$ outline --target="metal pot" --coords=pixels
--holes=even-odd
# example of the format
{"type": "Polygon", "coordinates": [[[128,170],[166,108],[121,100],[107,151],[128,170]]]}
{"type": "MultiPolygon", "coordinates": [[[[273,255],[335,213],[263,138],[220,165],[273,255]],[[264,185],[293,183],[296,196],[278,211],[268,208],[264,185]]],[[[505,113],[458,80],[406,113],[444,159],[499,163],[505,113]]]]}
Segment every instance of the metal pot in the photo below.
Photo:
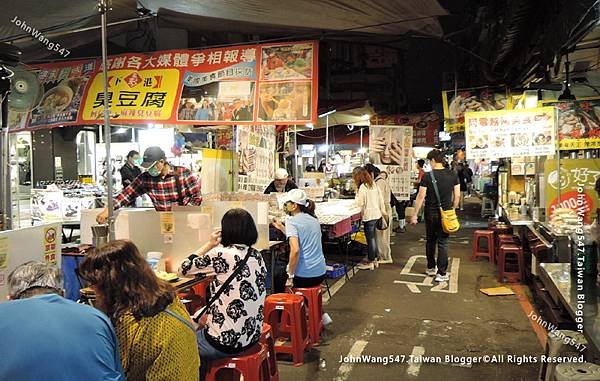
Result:
{"type": "Polygon", "coordinates": [[[105,245],[109,242],[109,226],[107,225],[96,225],[91,227],[93,236],[93,244],[95,248],[99,248],[105,245]]]}

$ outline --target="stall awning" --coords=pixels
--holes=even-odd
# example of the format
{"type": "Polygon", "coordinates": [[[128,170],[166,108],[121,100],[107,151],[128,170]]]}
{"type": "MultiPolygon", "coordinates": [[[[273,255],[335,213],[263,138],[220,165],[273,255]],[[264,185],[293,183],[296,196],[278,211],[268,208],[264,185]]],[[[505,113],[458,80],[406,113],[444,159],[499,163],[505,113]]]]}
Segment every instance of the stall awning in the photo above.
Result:
{"type": "Polygon", "coordinates": [[[325,128],[327,125],[327,118],[323,115],[329,112],[329,126],[341,125],[370,126],[370,118],[376,113],[370,105],[368,101],[350,102],[330,102],[323,104],[325,102],[321,102],[321,106],[318,111],[319,118],[317,120],[317,124],[313,127],[318,128],[325,128]]]}
{"type": "MultiPolygon", "coordinates": [[[[336,145],[341,144],[360,145],[360,130],[363,129],[363,143],[365,146],[369,144],[369,126],[356,126],[351,130],[345,125],[337,125],[339,126],[330,127],[329,132],[329,144],[334,144],[336,145]]],[[[298,132],[297,144],[300,145],[304,144],[321,145],[326,143],[326,133],[325,129],[317,129],[310,131],[311,130],[298,132]]]]}

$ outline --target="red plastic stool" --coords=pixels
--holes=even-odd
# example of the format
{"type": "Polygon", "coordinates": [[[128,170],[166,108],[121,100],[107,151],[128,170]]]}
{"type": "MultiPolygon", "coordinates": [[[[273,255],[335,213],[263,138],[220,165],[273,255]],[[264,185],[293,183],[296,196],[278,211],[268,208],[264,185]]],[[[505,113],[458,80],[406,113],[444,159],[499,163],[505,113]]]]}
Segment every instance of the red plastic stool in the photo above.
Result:
{"type": "Polygon", "coordinates": [[[235,357],[216,360],[211,362],[209,371],[206,377],[206,381],[222,381],[228,378],[222,373],[230,373],[230,378],[236,378],[238,372],[244,377],[244,381],[270,381],[268,361],[268,353],[266,348],[262,344],[258,343],[245,352],[235,357]],[[231,377],[234,369],[236,371],[233,377],[231,377]],[[229,369],[229,372],[224,371],[229,369]]]}
{"type": "Polygon", "coordinates": [[[268,296],[265,301],[264,316],[264,320],[273,327],[274,337],[276,338],[275,349],[276,354],[284,353],[291,354],[294,362],[294,366],[298,366],[304,363],[304,352],[310,345],[310,339],[307,327],[307,321],[306,308],[303,296],[294,294],[281,293],[268,296]],[[289,345],[287,340],[281,339],[289,339],[289,345]]]}
{"type": "Polygon", "coordinates": [[[517,242],[515,236],[511,234],[496,234],[495,244],[496,254],[496,263],[499,251],[501,245],[512,244],[517,244],[517,242]]]}
{"type": "Polygon", "coordinates": [[[479,257],[487,257],[490,262],[494,262],[495,252],[494,232],[490,230],[476,230],[474,233],[474,237],[472,247],[471,261],[475,261],[479,257]],[[485,238],[487,242],[487,249],[483,250],[480,242],[482,238],[485,238]]]}
{"type": "Polygon", "coordinates": [[[267,349],[268,362],[270,381],[279,381],[278,369],[274,344],[274,338],[272,328],[269,324],[263,323],[261,335],[259,342],[267,349]]]}
{"type": "Polygon", "coordinates": [[[498,264],[499,278],[499,282],[504,282],[504,278],[506,278],[507,282],[519,282],[523,280],[524,274],[524,260],[522,247],[517,246],[514,244],[505,244],[500,247],[499,252],[498,264]],[[516,265],[517,269],[509,270],[507,269],[507,255],[516,256],[516,261],[512,262],[508,262],[512,266],[516,265]]]}
{"type": "Polygon", "coordinates": [[[322,301],[322,290],[320,285],[308,288],[293,288],[293,292],[298,295],[302,295],[307,302],[308,310],[308,327],[311,345],[318,346],[320,343],[321,334],[323,329],[322,318],[323,314],[322,301]]]}

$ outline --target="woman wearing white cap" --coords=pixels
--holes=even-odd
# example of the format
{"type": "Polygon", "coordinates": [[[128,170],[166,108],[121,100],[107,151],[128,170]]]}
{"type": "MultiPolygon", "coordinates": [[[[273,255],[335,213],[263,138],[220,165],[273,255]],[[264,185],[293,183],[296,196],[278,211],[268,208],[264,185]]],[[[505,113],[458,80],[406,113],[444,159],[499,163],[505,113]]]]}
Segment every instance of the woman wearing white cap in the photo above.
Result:
{"type": "Polygon", "coordinates": [[[289,191],[284,204],[284,210],[290,216],[286,220],[285,226],[279,221],[274,221],[273,225],[286,234],[290,245],[290,256],[287,271],[288,279],[285,286],[302,288],[313,287],[321,284],[325,277],[326,267],[321,238],[321,227],[314,213],[315,205],[313,201],[308,199],[304,191],[297,189],[289,191]]]}
{"type": "Polygon", "coordinates": [[[287,170],[283,168],[280,168],[275,171],[275,178],[265,190],[264,193],[266,194],[278,192],[279,193],[288,192],[299,187],[290,179],[287,170]]]}

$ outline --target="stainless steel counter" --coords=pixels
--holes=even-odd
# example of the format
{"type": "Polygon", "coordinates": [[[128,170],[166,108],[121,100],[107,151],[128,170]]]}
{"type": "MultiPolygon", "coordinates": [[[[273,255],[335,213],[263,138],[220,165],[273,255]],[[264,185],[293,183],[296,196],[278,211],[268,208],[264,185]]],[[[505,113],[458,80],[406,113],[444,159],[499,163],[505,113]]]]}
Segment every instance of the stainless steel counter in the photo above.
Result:
{"type": "Polygon", "coordinates": [[[557,303],[562,304],[576,323],[582,325],[583,331],[590,345],[588,347],[594,349],[596,354],[600,353],[600,317],[598,314],[599,304],[600,288],[596,276],[583,275],[580,279],[570,272],[570,263],[543,263],[539,265],[541,269],[540,278],[553,300],[557,303]]]}
{"type": "Polygon", "coordinates": [[[502,212],[503,216],[507,218],[511,225],[516,226],[527,226],[534,225],[533,219],[529,216],[524,216],[517,212],[517,213],[508,210],[508,208],[504,205],[500,205],[502,212]]]}

